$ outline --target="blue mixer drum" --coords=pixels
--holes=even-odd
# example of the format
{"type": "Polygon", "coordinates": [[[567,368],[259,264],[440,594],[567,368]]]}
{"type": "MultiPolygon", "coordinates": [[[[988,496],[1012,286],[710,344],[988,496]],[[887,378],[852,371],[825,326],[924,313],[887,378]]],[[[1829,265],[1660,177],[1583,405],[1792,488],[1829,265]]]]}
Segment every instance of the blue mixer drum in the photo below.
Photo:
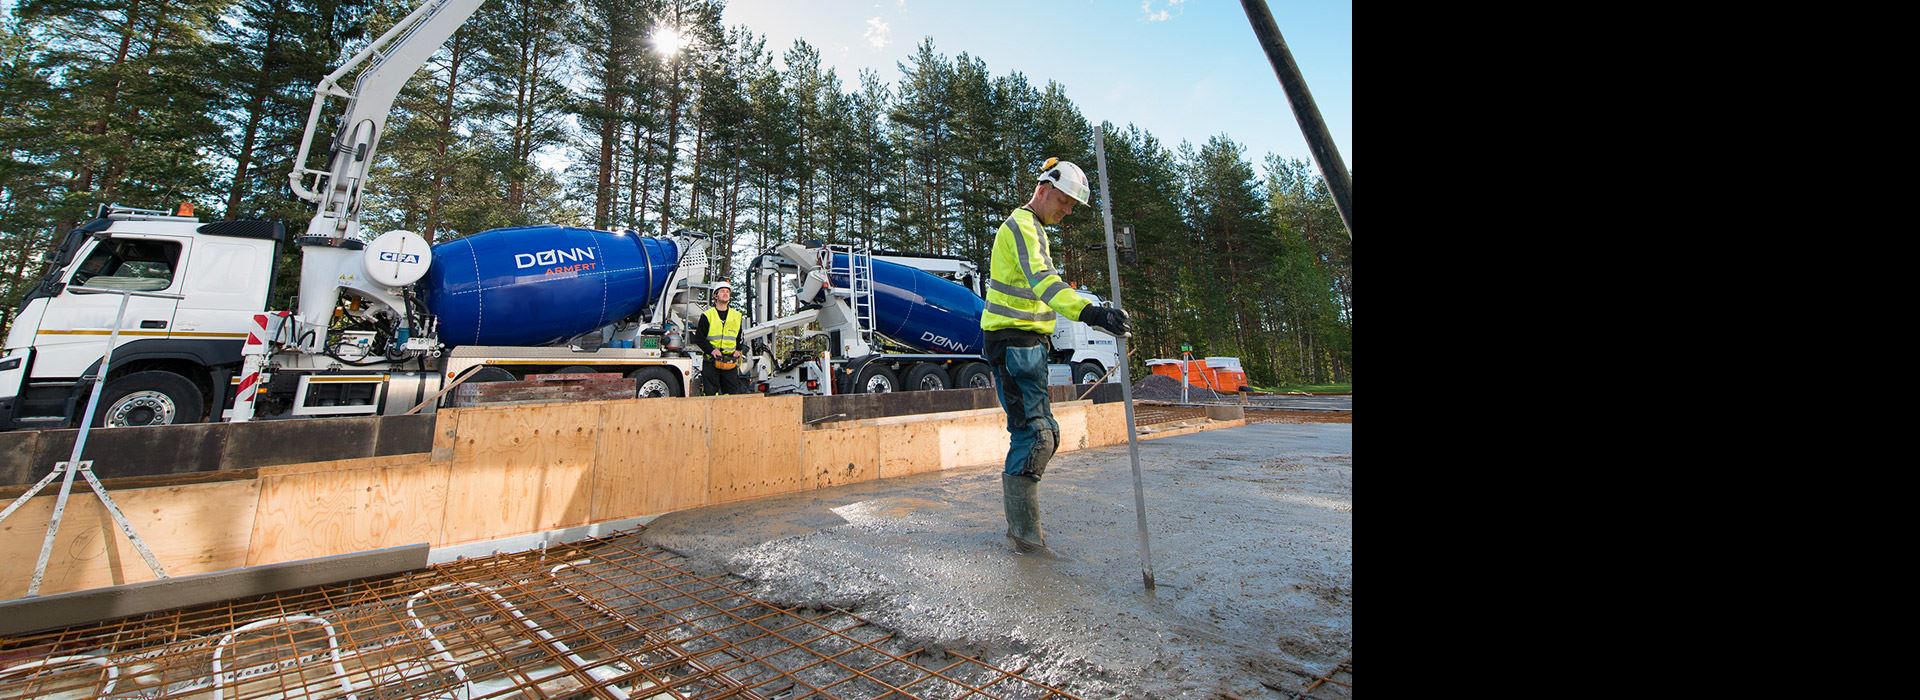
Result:
{"type": "MultiPolygon", "coordinates": [[[[985,302],[970,289],[919,269],[875,258],[872,262],[877,331],[891,340],[925,353],[942,354],[980,354],[984,352],[984,337],[980,324],[985,302]]],[[[846,267],[847,254],[835,253],[835,267],[846,267]]],[[[834,275],[831,282],[838,288],[849,284],[843,275],[834,275]]]]}
{"type": "Polygon", "coordinates": [[[439,318],[439,339],[448,346],[473,345],[535,346],[557,343],[641,311],[660,297],[679,260],[678,246],[669,239],[562,226],[543,225],[489,230],[432,247],[432,266],[419,285],[428,308],[439,318]]]}

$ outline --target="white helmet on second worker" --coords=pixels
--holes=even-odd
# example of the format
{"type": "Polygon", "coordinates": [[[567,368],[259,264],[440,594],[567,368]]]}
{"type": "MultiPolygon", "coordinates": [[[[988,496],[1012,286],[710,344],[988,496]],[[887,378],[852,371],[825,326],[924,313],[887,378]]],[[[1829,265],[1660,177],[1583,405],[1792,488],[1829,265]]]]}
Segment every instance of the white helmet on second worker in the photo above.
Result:
{"type": "Polygon", "coordinates": [[[717,282],[712,286],[711,290],[714,294],[723,289],[731,291],[731,283],[727,280],[722,280],[717,282]]]}
{"type": "Polygon", "coordinates": [[[1084,206],[1088,204],[1090,194],[1087,177],[1080,167],[1071,162],[1061,160],[1056,157],[1048,159],[1038,180],[1040,182],[1051,182],[1058,189],[1084,206]]]}

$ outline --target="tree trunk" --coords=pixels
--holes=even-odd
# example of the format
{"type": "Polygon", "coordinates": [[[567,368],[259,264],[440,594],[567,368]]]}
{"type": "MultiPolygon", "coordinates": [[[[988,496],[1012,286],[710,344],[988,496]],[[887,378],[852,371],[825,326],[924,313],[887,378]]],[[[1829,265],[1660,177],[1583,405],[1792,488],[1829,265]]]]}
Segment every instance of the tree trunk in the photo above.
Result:
{"type": "Polygon", "coordinates": [[[688,220],[697,220],[699,213],[700,173],[704,151],[705,124],[696,121],[695,143],[696,147],[690,177],[690,202],[687,216],[688,220]]]}
{"type": "Polygon", "coordinates": [[[432,244],[436,239],[452,165],[448,157],[448,146],[451,138],[460,69],[463,61],[462,51],[465,35],[456,31],[450,42],[450,55],[447,88],[440,105],[442,110],[439,122],[439,130],[436,136],[435,158],[429,202],[422,229],[427,243],[432,244]]]}
{"type": "Polygon", "coordinates": [[[674,170],[676,165],[678,132],[682,94],[680,87],[681,60],[677,57],[671,59],[673,67],[669,88],[671,96],[668,111],[667,136],[665,146],[663,176],[663,189],[660,212],[662,237],[671,232],[671,202],[675,188],[673,181],[674,170]]]}
{"type": "Polygon", "coordinates": [[[225,211],[225,219],[234,220],[242,201],[250,191],[248,177],[260,126],[265,117],[265,104],[271,87],[273,58],[281,25],[280,15],[276,10],[269,19],[271,23],[261,52],[262,62],[261,69],[247,108],[248,118],[242,135],[240,152],[236,158],[236,168],[225,211]]]}

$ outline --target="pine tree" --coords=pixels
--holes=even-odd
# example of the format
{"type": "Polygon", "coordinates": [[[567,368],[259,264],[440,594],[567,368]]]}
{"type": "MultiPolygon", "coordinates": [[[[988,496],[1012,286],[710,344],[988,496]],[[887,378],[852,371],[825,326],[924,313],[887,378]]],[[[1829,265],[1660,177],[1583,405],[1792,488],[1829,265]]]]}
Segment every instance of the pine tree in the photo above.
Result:
{"type": "Polygon", "coordinates": [[[565,111],[571,98],[565,82],[572,9],[568,0],[499,0],[481,7],[473,20],[483,47],[477,63],[479,69],[476,136],[489,147],[489,161],[505,175],[504,215],[513,225],[544,221],[558,205],[558,179],[537,164],[535,156],[566,141],[565,111]]]}

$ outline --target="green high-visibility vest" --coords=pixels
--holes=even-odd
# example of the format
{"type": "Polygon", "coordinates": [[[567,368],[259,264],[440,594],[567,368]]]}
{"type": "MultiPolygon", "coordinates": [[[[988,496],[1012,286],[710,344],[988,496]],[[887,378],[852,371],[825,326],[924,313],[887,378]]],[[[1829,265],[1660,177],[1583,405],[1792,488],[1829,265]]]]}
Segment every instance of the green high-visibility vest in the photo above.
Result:
{"type": "Polygon", "coordinates": [[[724,352],[729,352],[735,350],[744,314],[738,309],[730,310],[724,322],[720,319],[717,308],[711,307],[703,313],[708,323],[708,339],[714,349],[724,352]]]}
{"type": "Polygon", "coordinates": [[[985,309],[981,322],[982,330],[1021,329],[1043,334],[1052,334],[1059,315],[1076,322],[1089,302],[1070,288],[1054,271],[1047,236],[1033,212],[1021,206],[999,228],[994,239],[985,309]]]}

